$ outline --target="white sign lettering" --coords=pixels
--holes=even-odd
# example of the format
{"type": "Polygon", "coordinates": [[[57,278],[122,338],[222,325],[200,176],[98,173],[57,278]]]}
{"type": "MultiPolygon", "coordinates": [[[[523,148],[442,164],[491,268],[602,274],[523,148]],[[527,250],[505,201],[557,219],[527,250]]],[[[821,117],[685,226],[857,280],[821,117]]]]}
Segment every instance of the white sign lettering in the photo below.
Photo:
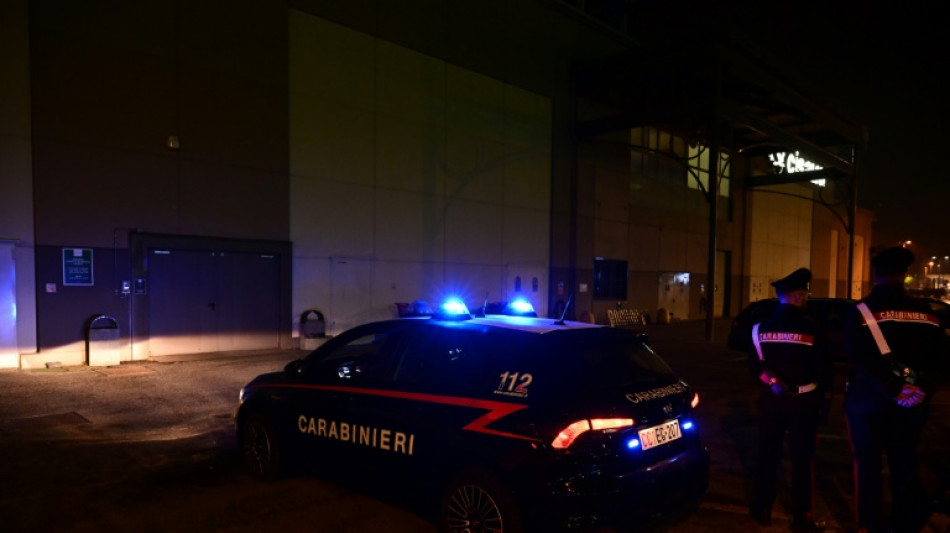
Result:
{"type": "Polygon", "coordinates": [[[414,455],[414,434],[386,428],[382,428],[300,415],[297,421],[299,433],[314,435],[318,437],[346,442],[406,455],[414,455]]]}
{"type": "MultiPolygon", "coordinates": [[[[789,174],[821,170],[823,168],[815,163],[800,156],[800,154],[797,150],[795,153],[776,152],[769,155],[769,159],[772,163],[776,174],[789,174]]],[[[824,179],[812,180],[812,183],[822,187],[826,184],[824,179]]]]}

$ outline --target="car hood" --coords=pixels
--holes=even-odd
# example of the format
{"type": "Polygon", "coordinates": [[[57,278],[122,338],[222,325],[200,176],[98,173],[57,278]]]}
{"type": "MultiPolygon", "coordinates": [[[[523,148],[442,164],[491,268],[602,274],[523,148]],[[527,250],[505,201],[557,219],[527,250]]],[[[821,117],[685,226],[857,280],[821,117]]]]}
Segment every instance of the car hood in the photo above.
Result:
{"type": "Polygon", "coordinates": [[[244,388],[253,387],[266,386],[266,385],[291,383],[295,381],[294,376],[285,371],[277,371],[273,372],[261,374],[255,377],[246,384],[244,388]]]}

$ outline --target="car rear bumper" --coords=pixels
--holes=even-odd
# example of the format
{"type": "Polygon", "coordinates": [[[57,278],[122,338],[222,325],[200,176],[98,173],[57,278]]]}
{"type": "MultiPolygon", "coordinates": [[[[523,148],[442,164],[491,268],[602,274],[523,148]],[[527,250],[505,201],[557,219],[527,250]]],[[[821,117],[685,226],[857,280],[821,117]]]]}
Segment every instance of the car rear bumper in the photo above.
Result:
{"type": "Polygon", "coordinates": [[[564,530],[601,525],[631,526],[638,527],[652,524],[669,516],[691,510],[707,491],[709,475],[709,456],[706,447],[696,445],[663,460],[621,474],[589,476],[560,480],[552,487],[550,504],[541,507],[546,515],[542,520],[564,530]],[[556,509],[556,516],[551,516],[551,509],[556,509]]]}

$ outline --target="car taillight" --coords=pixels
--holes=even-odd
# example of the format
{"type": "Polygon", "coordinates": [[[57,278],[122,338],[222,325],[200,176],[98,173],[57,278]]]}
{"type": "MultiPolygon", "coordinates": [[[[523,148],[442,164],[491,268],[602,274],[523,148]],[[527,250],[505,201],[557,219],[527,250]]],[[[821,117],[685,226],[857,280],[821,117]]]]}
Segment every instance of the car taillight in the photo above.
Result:
{"type": "Polygon", "coordinates": [[[698,393],[694,393],[693,397],[690,404],[692,409],[693,407],[694,409],[699,405],[700,401],[700,397],[699,397],[698,393]]]}
{"type": "Polygon", "coordinates": [[[556,449],[565,449],[571,446],[576,439],[585,432],[593,430],[608,430],[634,426],[634,420],[629,418],[615,418],[613,419],[594,419],[577,421],[569,425],[560,432],[552,442],[552,446],[556,449]]]}

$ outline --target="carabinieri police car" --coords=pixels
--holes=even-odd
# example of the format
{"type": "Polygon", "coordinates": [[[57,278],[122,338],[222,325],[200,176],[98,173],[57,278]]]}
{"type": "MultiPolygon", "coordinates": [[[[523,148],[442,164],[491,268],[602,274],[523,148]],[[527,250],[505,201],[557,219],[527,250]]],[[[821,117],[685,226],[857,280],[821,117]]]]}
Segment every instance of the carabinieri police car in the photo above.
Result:
{"type": "Polygon", "coordinates": [[[254,476],[272,480],[290,471],[344,469],[351,475],[374,476],[430,497],[439,532],[484,532],[559,531],[603,525],[641,526],[696,505],[707,488],[709,459],[693,414],[699,397],[650,347],[644,334],[599,325],[538,317],[530,310],[520,309],[519,316],[497,315],[473,316],[457,301],[426,317],[392,319],[358,326],[332,338],[304,358],[289,363],[283,371],[258,376],[242,389],[236,421],[242,458],[254,476]]]}

